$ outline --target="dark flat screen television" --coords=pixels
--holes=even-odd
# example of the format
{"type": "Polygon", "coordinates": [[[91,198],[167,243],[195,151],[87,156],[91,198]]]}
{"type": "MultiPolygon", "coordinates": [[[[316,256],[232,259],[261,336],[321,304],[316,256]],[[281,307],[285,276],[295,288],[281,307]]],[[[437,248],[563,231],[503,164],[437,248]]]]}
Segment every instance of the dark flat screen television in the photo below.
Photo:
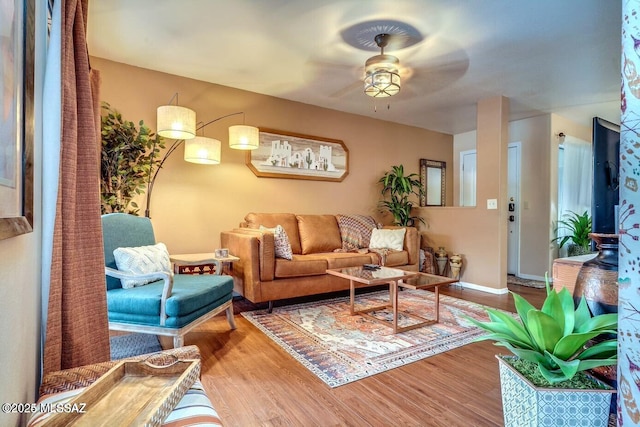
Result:
{"type": "Polygon", "coordinates": [[[620,142],[620,126],[598,117],[594,117],[592,133],[593,153],[593,168],[594,178],[592,198],[592,231],[598,233],[617,234],[617,207],[619,203],[619,180],[618,170],[620,142]]]}

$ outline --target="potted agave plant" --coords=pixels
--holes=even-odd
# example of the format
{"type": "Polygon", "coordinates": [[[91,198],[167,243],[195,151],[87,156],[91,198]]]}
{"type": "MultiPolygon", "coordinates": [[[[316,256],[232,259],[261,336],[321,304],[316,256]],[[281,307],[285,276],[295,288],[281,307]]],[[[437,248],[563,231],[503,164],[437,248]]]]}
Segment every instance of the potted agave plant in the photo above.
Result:
{"type": "Polygon", "coordinates": [[[495,344],[507,348],[514,356],[498,356],[505,426],[607,426],[614,389],[585,372],[598,367],[615,365],[617,361],[617,312],[592,316],[583,297],[576,308],[572,295],[565,287],[559,292],[551,290],[546,277],[546,298],[541,309],[535,307],[518,294],[512,293],[517,313],[518,319],[505,312],[487,308],[490,322],[469,321],[490,333],[477,340],[494,340],[495,344]]]}

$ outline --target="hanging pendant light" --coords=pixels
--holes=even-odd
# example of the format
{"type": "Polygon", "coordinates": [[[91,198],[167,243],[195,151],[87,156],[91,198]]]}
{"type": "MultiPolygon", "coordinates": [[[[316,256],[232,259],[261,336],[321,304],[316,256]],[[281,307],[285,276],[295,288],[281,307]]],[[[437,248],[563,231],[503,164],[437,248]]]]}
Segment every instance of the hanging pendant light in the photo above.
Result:
{"type": "Polygon", "coordinates": [[[401,86],[401,79],[399,73],[399,62],[398,58],[392,55],[384,55],[384,48],[388,45],[389,38],[389,34],[378,34],[374,39],[376,43],[381,49],[381,54],[371,57],[366,61],[365,66],[364,91],[366,95],[373,97],[389,97],[399,93],[401,86]]]}
{"type": "Polygon", "coordinates": [[[255,127],[246,125],[235,125],[229,127],[229,145],[231,149],[246,150],[250,150],[257,149],[259,145],[259,129],[255,127]]]}
{"type": "Polygon", "coordinates": [[[221,141],[216,139],[199,136],[185,141],[184,160],[192,163],[213,165],[220,164],[221,156],[221,141]]]}
{"type": "Polygon", "coordinates": [[[169,102],[169,105],[161,106],[157,107],[157,134],[163,137],[174,139],[190,139],[196,137],[196,115],[194,111],[188,108],[177,105],[178,101],[178,93],[176,93],[169,102]],[[170,105],[174,98],[176,101],[176,105],[170,105]]]}

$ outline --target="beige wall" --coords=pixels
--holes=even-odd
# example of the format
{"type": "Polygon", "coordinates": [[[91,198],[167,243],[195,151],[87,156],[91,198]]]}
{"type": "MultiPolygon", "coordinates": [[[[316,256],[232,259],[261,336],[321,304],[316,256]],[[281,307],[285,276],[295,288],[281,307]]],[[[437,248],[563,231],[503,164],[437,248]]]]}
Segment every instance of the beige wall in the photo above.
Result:
{"type": "MultiPolygon", "coordinates": [[[[151,205],[151,215],[158,240],[165,242],[172,253],[211,251],[219,246],[219,233],[237,226],[246,214],[252,211],[310,213],[354,213],[371,214],[388,223],[392,218],[382,218],[376,209],[381,188],[376,182],[392,165],[403,164],[408,172],[418,173],[420,157],[452,163],[452,136],[435,132],[354,115],[133,67],[93,57],[92,65],[102,73],[101,97],[120,111],[125,118],[136,122],[142,119],[154,130],[156,107],[167,103],[175,92],[179,92],[180,104],[195,109],[199,121],[206,121],[237,111],[246,111],[246,124],[262,127],[342,140],[349,151],[349,174],[341,183],[287,179],[257,178],[245,164],[245,152],[228,149],[227,126],[239,123],[242,119],[232,118],[207,126],[204,135],[223,140],[221,165],[212,166],[196,165],[182,161],[182,147],[167,161],[156,182],[151,205]]],[[[448,187],[447,203],[451,203],[453,191],[448,187]]],[[[453,171],[449,167],[447,172],[451,183],[453,171]]]]}
{"type": "Polygon", "coordinates": [[[502,202],[506,196],[506,160],[508,136],[508,101],[501,96],[479,101],[478,110],[476,147],[477,151],[477,205],[473,207],[422,208],[430,226],[426,234],[431,245],[435,247],[442,246],[450,252],[460,253],[463,257],[463,268],[462,281],[472,285],[478,285],[489,291],[500,293],[506,292],[506,206],[502,202]],[[489,197],[498,199],[499,210],[486,210],[486,201],[489,197]]]}
{"type": "MultiPolygon", "coordinates": [[[[0,352],[0,403],[21,403],[34,402],[39,378],[39,352],[40,292],[39,233],[35,232],[0,241],[0,326],[0,342],[3,348],[0,352]]],[[[21,414],[0,412],[0,426],[17,425],[21,414]]]]}

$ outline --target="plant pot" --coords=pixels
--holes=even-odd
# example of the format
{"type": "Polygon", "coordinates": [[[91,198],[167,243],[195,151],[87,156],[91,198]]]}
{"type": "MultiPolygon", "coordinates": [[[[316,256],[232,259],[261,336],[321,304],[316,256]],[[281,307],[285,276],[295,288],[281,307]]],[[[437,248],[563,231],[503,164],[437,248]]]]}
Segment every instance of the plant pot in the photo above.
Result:
{"type": "Polygon", "coordinates": [[[607,427],[609,419],[609,409],[612,396],[616,391],[594,377],[593,381],[600,384],[607,389],[584,390],[536,387],[509,364],[506,360],[515,359],[515,356],[497,356],[499,364],[504,420],[505,427],[539,426],[550,427],[578,426],[583,427],[607,427]]]}
{"type": "Polygon", "coordinates": [[[589,247],[585,247],[574,244],[569,244],[567,247],[567,256],[571,257],[573,256],[577,256],[586,255],[592,253],[591,249],[589,247]]]}

